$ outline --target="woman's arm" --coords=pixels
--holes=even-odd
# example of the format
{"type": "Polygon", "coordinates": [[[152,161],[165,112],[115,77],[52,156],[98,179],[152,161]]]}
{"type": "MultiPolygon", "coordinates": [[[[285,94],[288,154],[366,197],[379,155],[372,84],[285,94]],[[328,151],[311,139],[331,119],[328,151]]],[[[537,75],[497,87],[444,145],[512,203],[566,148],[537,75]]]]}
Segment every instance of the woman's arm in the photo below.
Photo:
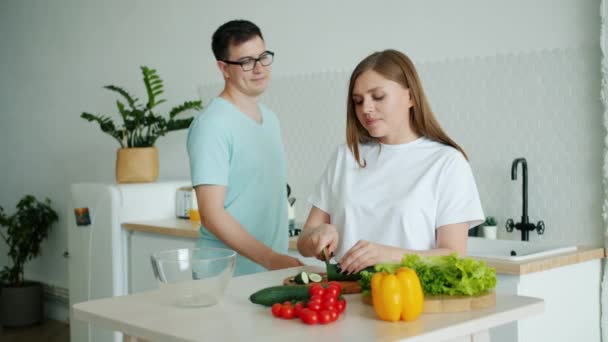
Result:
{"type": "Polygon", "coordinates": [[[314,256],[321,259],[321,252],[325,249],[326,253],[331,254],[337,249],[338,235],[334,226],[330,224],[330,218],[329,214],[318,208],[313,206],[310,212],[301,234],[298,239],[297,246],[300,254],[307,257],[314,256]]]}
{"type": "Polygon", "coordinates": [[[359,240],[339,261],[341,268],[349,273],[356,273],[369,266],[384,262],[400,262],[404,254],[435,255],[448,255],[455,252],[461,255],[466,255],[468,234],[468,223],[460,223],[442,226],[437,229],[436,238],[436,248],[428,250],[413,250],[383,245],[363,240],[359,240]]]}

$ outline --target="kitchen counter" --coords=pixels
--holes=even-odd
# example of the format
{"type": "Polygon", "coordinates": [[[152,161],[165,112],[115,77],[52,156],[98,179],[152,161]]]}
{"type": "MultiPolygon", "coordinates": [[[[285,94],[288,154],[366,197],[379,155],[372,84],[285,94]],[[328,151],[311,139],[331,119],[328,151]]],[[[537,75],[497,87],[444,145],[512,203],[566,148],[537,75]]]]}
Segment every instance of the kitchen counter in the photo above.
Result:
{"type": "Polygon", "coordinates": [[[577,264],[592,260],[605,258],[605,252],[604,248],[584,246],[578,246],[576,251],[568,252],[560,254],[523,261],[509,261],[489,259],[478,257],[474,259],[485,261],[487,265],[495,268],[497,273],[502,274],[521,275],[539,272],[557,268],[565,266],[577,264]]]}
{"type": "Polygon", "coordinates": [[[158,290],[125,296],[90,301],[76,304],[72,307],[74,318],[141,338],[154,341],[200,341],[204,340],[233,341],[308,341],[315,340],[408,341],[413,342],[448,341],[489,341],[487,332],[490,328],[522,319],[543,312],[544,304],[542,299],[512,295],[497,295],[497,305],[492,308],[460,313],[424,314],[416,321],[391,323],[378,320],[371,306],[362,303],[359,294],[345,296],[348,304],[346,311],[337,322],[327,325],[306,326],[297,320],[283,320],[272,317],[270,308],[252,304],[248,299],[249,295],[261,288],[281,284],[282,280],[302,270],[315,271],[320,269],[309,266],[260,273],[231,279],[222,302],[215,306],[204,308],[179,308],[172,305],[158,290]]]}
{"type": "MultiPolygon", "coordinates": [[[[539,272],[560,267],[581,263],[591,260],[604,258],[606,256],[604,248],[583,246],[579,246],[577,250],[561,254],[524,261],[508,261],[479,258],[476,259],[485,261],[490,267],[496,268],[497,273],[504,274],[520,275],[539,272]]],[[[199,234],[198,229],[199,223],[190,221],[185,219],[176,219],[172,219],[123,223],[123,228],[127,230],[167,235],[188,238],[198,238],[199,234]]],[[[297,236],[289,239],[289,249],[296,251],[297,236]]]]}
{"type": "MultiPolygon", "coordinates": [[[[161,234],[178,237],[199,239],[199,228],[200,222],[196,221],[191,221],[187,219],[171,218],[169,219],[146,221],[137,221],[125,223],[122,224],[123,229],[130,231],[136,231],[148,233],[161,234]]],[[[289,238],[289,249],[293,250],[297,250],[297,237],[289,238]]]]}

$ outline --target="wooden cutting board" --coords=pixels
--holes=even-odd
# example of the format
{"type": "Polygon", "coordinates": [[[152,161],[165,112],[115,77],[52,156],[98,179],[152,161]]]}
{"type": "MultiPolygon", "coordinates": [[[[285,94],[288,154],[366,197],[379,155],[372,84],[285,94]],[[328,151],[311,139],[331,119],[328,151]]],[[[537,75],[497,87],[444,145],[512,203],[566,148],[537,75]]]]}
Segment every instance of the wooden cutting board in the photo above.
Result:
{"type": "MultiPolygon", "coordinates": [[[[456,312],[471,311],[495,306],[496,302],[496,296],[494,291],[487,294],[476,296],[435,296],[425,295],[423,307],[423,313],[437,313],[456,312]]],[[[363,302],[372,306],[371,296],[362,297],[363,302]]]]}
{"type": "MultiPolygon", "coordinates": [[[[350,294],[361,293],[361,288],[357,281],[336,281],[341,285],[343,294],[350,294]]],[[[294,280],[295,276],[292,276],[284,279],[283,284],[286,285],[293,285],[310,286],[316,284],[327,285],[328,282],[326,273],[317,273],[322,276],[322,281],[318,283],[311,282],[311,283],[303,285],[304,284],[296,284],[294,280]]]]}

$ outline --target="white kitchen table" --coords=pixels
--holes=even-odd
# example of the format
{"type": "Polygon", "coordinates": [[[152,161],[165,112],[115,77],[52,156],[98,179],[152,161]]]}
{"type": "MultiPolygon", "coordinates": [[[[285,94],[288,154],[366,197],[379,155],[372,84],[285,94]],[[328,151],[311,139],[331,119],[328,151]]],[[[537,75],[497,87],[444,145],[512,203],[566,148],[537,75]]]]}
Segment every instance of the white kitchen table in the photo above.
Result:
{"type": "Polygon", "coordinates": [[[285,320],[274,318],[268,307],[252,304],[248,298],[254,292],[262,288],[282,284],[282,280],[303,270],[320,272],[319,268],[305,266],[296,268],[260,273],[231,279],[222,301],[214,306],[203,308],[182,308],[172,305],[167,297],[158,290],[124,296],[89,301],[76,304],[72,307],[74,318],[140,338],[153,341],[318,341],[322,340],[337,341],[403,341],[416,342],[459,341],[489,341],[488,329],[540,313],[545,309],[543,299],[511,295],[497,295],[495,307],[467,312],[434,314],[423,314],[414,322],[385,322],[378,319],[372,307],[362,302],[359,294],[346,295],[347,308],[338,321],[325,325],[306,326],[299,319],[285,320]]]}

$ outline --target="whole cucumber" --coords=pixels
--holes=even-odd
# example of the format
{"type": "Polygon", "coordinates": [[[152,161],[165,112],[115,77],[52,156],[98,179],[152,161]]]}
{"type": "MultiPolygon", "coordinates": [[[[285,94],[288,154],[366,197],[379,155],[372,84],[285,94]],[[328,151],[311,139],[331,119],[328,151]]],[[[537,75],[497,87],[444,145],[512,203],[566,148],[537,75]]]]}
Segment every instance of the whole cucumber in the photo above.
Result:
{"type": "Polygon", "coordinates": [[[276,303],[282,303],[289,300],[303,301],[309,299],[309,289],[307,286],[289,285],[283,286],[275,286],[262,289],[252,294],[249,298],[252,303],[259,304],[266,306],[271,306],[276,303]]]}
{"type": "Polygon", "coordinates": [[[327,264],[326,269],[328,281],[358,281],[361,277],[360,272],[365,271],[375,272],[373,265],[365,269],[359,272],[347,275],[340,272],[342,271],[339,264],[327,264]]]}

